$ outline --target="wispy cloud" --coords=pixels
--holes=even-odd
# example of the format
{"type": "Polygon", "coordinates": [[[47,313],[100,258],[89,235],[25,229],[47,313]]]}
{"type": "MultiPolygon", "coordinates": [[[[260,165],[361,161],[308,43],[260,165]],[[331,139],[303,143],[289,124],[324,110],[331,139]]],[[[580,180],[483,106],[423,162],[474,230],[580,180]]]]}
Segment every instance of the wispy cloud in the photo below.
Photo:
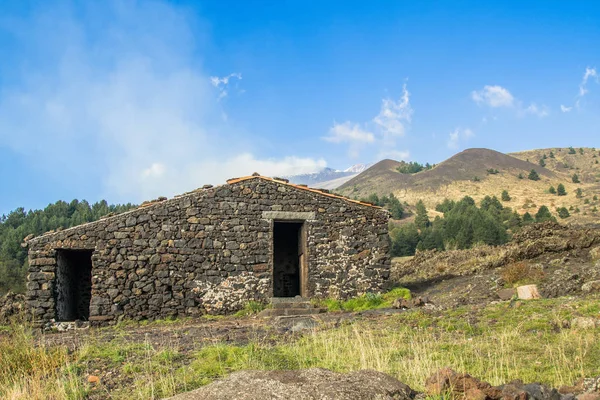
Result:
{"type": "Polygon", "coordinates": [[[588,85],[588,81],[591,79],[596,81],[596,83],[600,83],[600,77],[595,67],[594,68],[586,67],[583,77],[579,85],[579,90],[578,94],[575,99],[575,102],[573,106],[565,106],[561,104],[561,111],[564,113],[570,112],[574,108],[579,108],[581,99],[589,92],[588,85]]]}
{"type": "Polygon", "coordinates": [[[471,97],[479,106],[484,105],[493,108],[509,108],[514,110],[518,116],[533,115],[543,118],[549,115],[549,108],[544,105],[538,106],[536,103],[532,103],[528,106],[524,106],[522,101],[518,99],[507,89],[498,85],[486,85],[483,89],[471,92],[471,97]]]}
{"type": "Polygon", "coordinates": [[[396,137],[401,137],[405,135],[407,126],[411,121],[413,110],[410,104],[410,93],[408,92],[406,84],[404,84],[401,97],[397,102],[390,98],[383,99],[379,114],[372,121],[379,127],[381,131],[387,138],[396,137]]]}
{"type": "Polygon", "coordinates": [[[447,143],[447,147],[450,149],[455,150],[459,148],[461,143],[466,141],[475,135],[471,129],[467,128],[466,129],[460,128],[455,128],[449,135],[447,143]]]}
{"type": "Polygon", "coordinates": [[[216,76],[210,76],[210,80],[213,86],[217,88],[219,91],[218,101],[228,96],[228,87],[231,79],[242,80],[242,73],[232,73],[228,75],[220,78],[216,76]]]}
{"type": "Polygon", "coordinates": [[[233,126],[222,120],[223,107],[214,96],[215,88],[223,89],[242,74],[232,74],[221,78],[213,76],[199,66],[196,57],[199,51],[188,15],[171,4],[160,2],[115,2],[77,13],[67,7],[46,7],[26,20],[16,22],[10,27],[15,47],[21,49],[19,63],[36,67],[24,68],[21,75],[0,91],[0,146],[19,154],[50,181],[63,182],[68,179],[73,188],[91,180],[97,180],[101,195],[113,201],[139,201],[161,195],[174,195],[208,183],[221,183],[227,178],[259,172],[263,174],[276,175],[318,171],[327,165],[323,159],[289,157],[267,158],[259,156],[252,135],[240,135],[233,126]],[[43,63],[30,62],[40,54],[48,54],[43,63]]]}
{"type": "Polygon", "coordinates": [[[581,84],[580,82],[579,91],[579,96],[584,96],[587,92],[588,94],[587,84],[589,79],[591,78],[595,78],[596,82],[598,82],[598,74],[595,68],[586,67],[586,68],[581,84]]]}
{"type": "Polygon", "coordinates": [[[538,107],[535,103],[531,103],[528,107],[523,110],[524,115],[525,114],[529,114],[537,116],[541,118],[543,118],[549,115],[549,111],[547,106],[542,106],[538,107]]]}
{"type": "Polygon", "coordinates": [[[349,155],[355,158],[359,156],[361,151],[367,146],[375,145],[380,147],[379,157],[383,154],[389,154],[386,156],[391,157],[391,154],[399,155],[404,159],[408,157],[408,151],[400,151],[395,149],[397,138],[404,137],[411,123],[413,111],[410,102],[410,94],[405,83],[402,89],[402,94],[397,101],[389,97],[382,99],[380,111],[372,120],[364,123],[359,123],[347,121],[341,124],[336,122],[330,129],[328,135],[323,137],[324,140],[333,143],[345,143],[349,144],[349,155]]]}

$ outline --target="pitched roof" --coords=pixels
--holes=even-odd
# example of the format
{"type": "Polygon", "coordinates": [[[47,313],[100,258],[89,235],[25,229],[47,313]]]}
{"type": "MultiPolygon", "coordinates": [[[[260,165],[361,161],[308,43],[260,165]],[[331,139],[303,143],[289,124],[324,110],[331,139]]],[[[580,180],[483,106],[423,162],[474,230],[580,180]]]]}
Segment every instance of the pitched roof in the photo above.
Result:
{"type": "Polygon", "coordinates": [[[256,175],[234,178],[227,180],[227,184],[233,184],[253,179],[260,179],[277,183],[303,190],[319,194],[325,196],[329,197],[343,200],[352,203],[375,208],[382,209],[382,207],[377,206],[371,203],[351,199],[347,197],[331,193],[326,190],[311,188],[305,185],[294,184],[289,182],[287,179],[273,178],[255,174],[256,175]]]}

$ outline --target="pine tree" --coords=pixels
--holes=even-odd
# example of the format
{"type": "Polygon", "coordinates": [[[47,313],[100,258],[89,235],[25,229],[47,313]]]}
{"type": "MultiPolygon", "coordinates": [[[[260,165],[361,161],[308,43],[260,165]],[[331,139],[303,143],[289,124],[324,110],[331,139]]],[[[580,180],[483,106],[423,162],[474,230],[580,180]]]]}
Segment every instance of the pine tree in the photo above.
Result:
{"type": "Polygon", "coordinates": [[[548,190],[550,194],[556,194],[556,188],[555,190],[554,186],[550,186],[550,188],[548,190]]]}
{"type": "Polygon", "coordinates": [[[557,209],[558,214],[560,218],[564,219],[569,217],[571,215],[566,207],[561,207],[557,209]]]}
{"type": "Polygon", "coordinates": [[[558,196],[565,196],[567,193],[564,185],[562,183],[557,186],[557,191],[556,191],[558,196]]]}
{"type": "Polygon", "coordinates": [[[426,208],[422,200],[419,200],[416,205],[416,212],[415,223],[418,229],[422,231],[431,225],[427,212],[426,208]]]}
{"type": "Polygon", "coordinates": [[[544,158],[542,158],[539,160],[539,164],[541,167],[545,167],[546,165],[544,158]]]}
{"type": "Polygon", "coordinates": [[[575,183],[580,183],[580,182],[579,178],[577,174],[573,174],[572,178],[572,182],[575,183]]]}
{"type": "Polygon", "coordinates": [[[507,190],[503,190],[501,196],[502,201],[503,201],[507,202],[511,200],[511,198],[507,190]]]}
{"type": "Polygon", "coordinates": [[[538,211],[535,216],[535,220],[536,222],[555,221],[555,219],[550,212],[547,206],[543,205],[538,209],[538,211]]]}

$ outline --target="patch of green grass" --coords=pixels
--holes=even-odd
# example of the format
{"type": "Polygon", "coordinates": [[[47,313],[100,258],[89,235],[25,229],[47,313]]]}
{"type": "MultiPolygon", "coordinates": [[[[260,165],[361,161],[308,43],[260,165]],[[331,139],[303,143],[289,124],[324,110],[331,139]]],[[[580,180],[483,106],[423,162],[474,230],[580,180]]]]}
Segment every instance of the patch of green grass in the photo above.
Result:
{"type": "Polygon", "coordinates": [[[317,306],[325,308],[330,312],[337,311],[341,311],[356,312],[382,308],[387,308],[391,307],[394,301],[400,298],[409,299],[411,298],[410,290],[402,287],[397,287],[382,295],[371,293],[367,293],[361,296],[349,299],[345,301],[334,299],[324,299],[316,300],[315,302],[317,306]]]}
{"type": "Polygon", "coordinates": [[[245,304],[244,308],[240,310],[233,315],[236,317],[242,317],[251,315],[256,314],[260,312],[266,308],[265,304],[260,302],[254,301],[249,301],[249,302],[245,304]]]}

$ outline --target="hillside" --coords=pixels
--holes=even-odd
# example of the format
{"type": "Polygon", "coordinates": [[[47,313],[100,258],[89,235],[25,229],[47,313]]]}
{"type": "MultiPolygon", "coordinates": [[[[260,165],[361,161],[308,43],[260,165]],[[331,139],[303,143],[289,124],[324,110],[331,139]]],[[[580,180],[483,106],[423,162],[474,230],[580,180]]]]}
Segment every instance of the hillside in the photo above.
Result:
{"type": "Polygon", "coordinates": [[[402,163],[391,160],[383,160],[347,182],[337,189],[340,193],[352,197],[366,197],[373,192],[381,196],[393,192],[401,201],[412,205],[422,198],[429,211],[445,198],[456,200],[468,195],[478,201],[487,195],[500,197],[503,190],[507,190],[512,200],[504,205],[512,207],[522,214],[528,211],[535,212],[540,205],[547,205],[554,214],[557,207],[565,207],[571,210],[571,217],[565,222],[589,222],[596,219],[599,214],[594,211],[600,204],[595,196],[600,195],[600,164],[595,163],[600,159],[599,151],[589,148],[577,149],[574,154],[568,149],[553,148],[555,149],[542,149],[506,154],[487,149],[468,149],[449,158],[431,169],[412,174],[401,174],[396,169],[402,163]],[[559,196],[549,192],[550,185],[556,187],[561,183],[566,187],[567,196],[559,196]],[[539,181],[528,180],[527,176],[533,168],[541,176],[539,181]],[[580,183],[575,183],[571,180],[574,173],[578,175],[580,183]],[[582,197],[576,197],[576,191],[579,187],[582,191],[582,197]],[[540,161],[545,155],[545,167],[540,167],[540,161]],[[490,175],[489,170],[499,171],[490,175]]]}

